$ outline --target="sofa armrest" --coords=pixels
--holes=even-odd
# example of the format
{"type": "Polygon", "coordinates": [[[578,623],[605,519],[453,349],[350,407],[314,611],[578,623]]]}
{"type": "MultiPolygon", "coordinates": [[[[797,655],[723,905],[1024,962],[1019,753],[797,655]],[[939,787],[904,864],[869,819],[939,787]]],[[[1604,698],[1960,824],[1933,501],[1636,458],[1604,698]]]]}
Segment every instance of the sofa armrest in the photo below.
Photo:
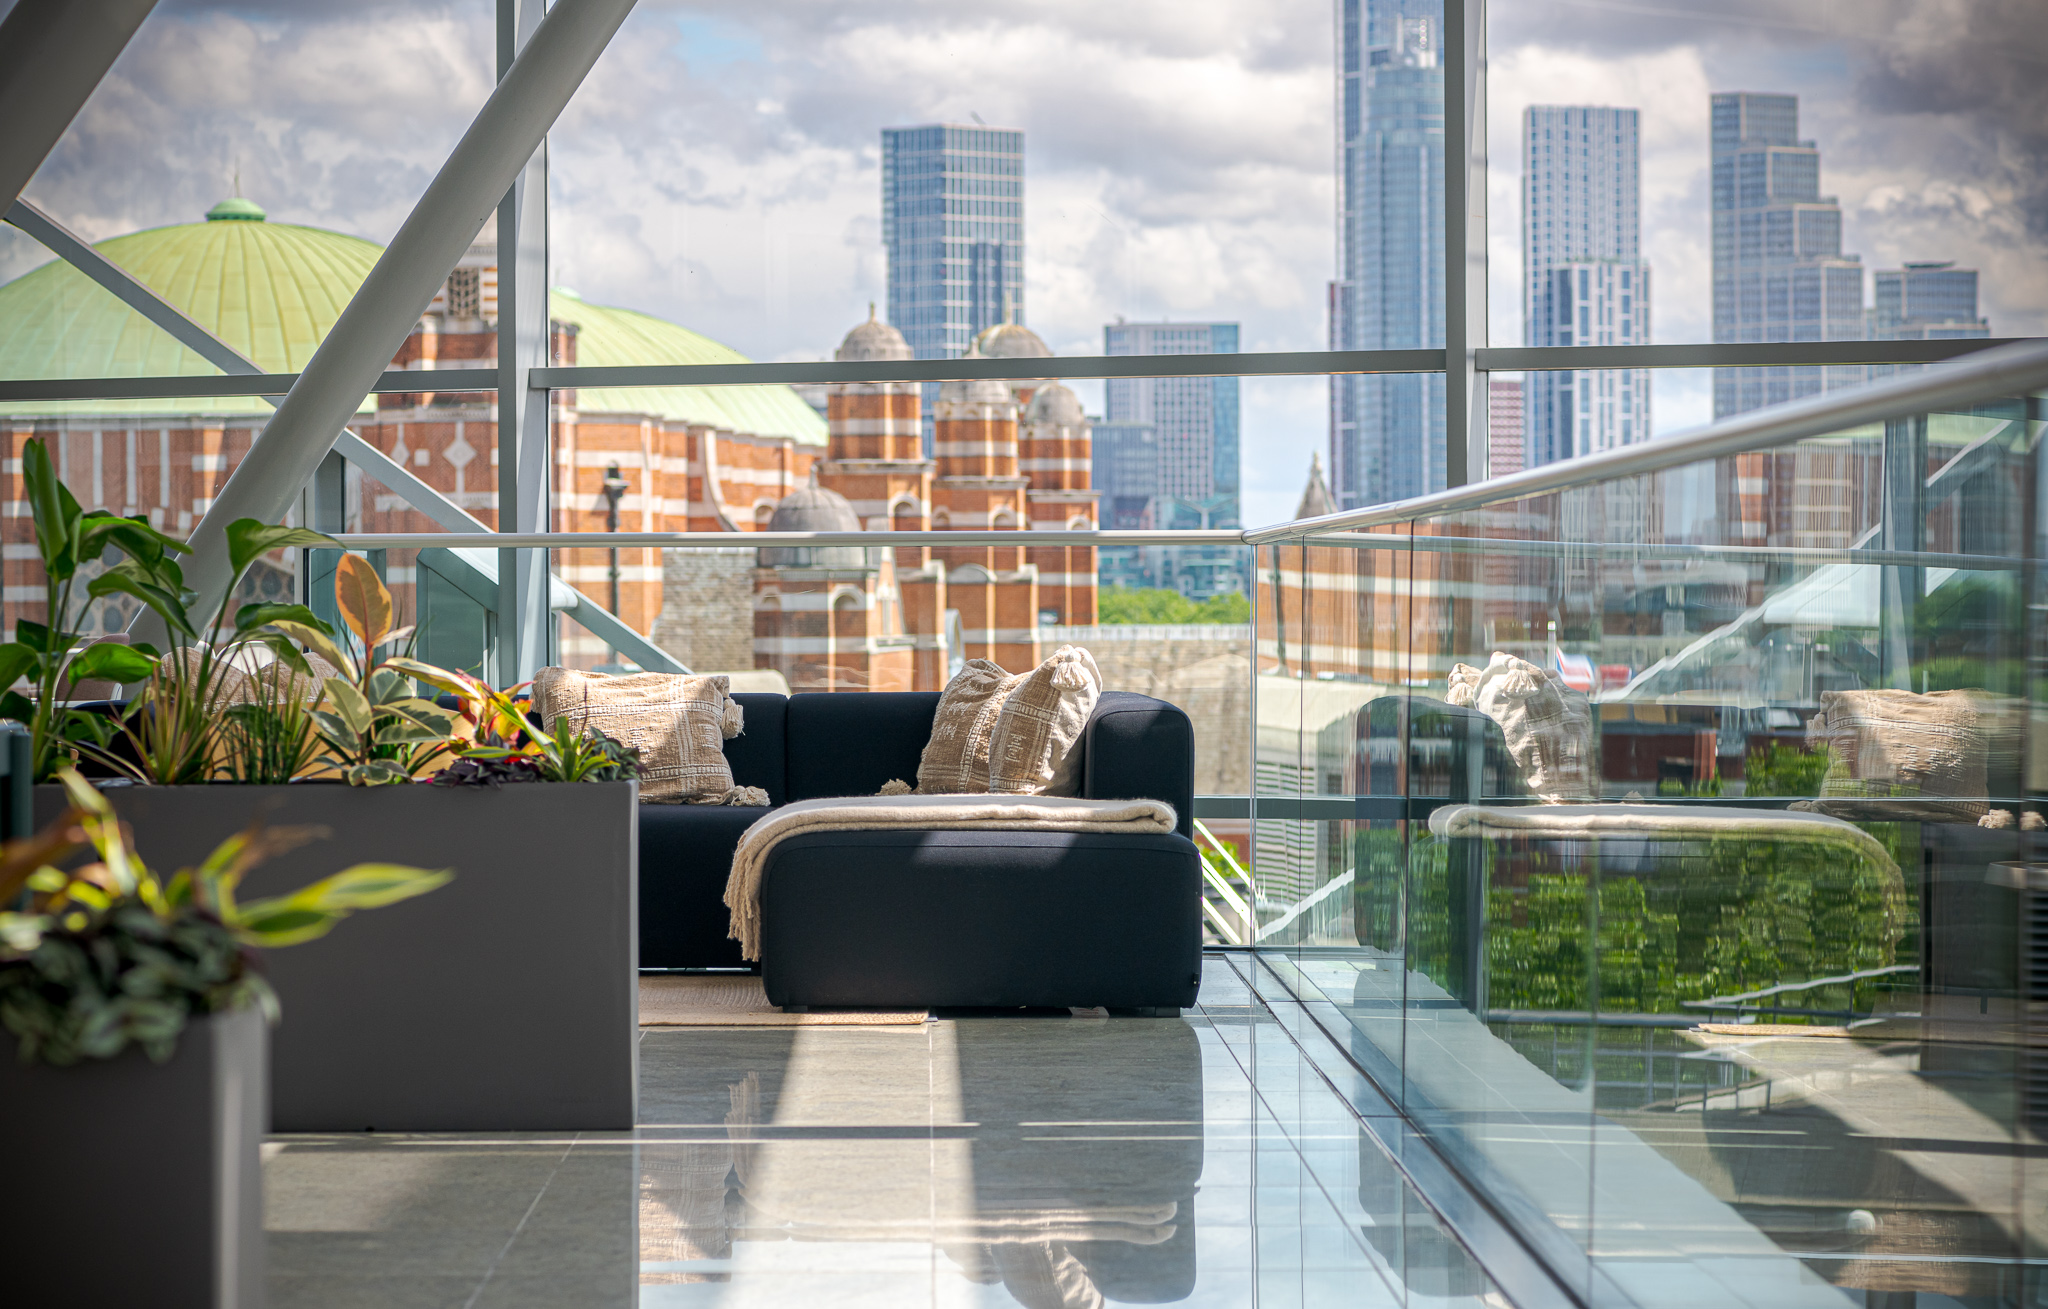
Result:
{"type": "Polygon", "coordinates": [[[1131,692],[1104,692],[1084,730],[1081,796],[1092,799],[1157,799],[1173,805],[1178,819],[1177,832],[1193,839],[1194,741],[1191,720],[1179,707],[1151,697],[1131,692]]]}

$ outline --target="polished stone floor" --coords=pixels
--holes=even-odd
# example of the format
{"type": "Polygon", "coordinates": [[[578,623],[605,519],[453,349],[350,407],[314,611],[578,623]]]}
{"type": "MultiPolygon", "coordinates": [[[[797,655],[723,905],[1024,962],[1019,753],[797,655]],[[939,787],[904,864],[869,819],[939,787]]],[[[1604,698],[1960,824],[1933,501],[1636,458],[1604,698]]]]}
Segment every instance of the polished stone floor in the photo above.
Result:
{"type": "Polygon", "coordinates": [[[1315,1045],[1299,1016],[1252,993],[1242,955],[1207,960],[1199,1007],[1178,1019],[1065,1016],[945,1017],[914,1028],[656,1029],[643,1033],[641,1126],[633,1133],[279,1136],[265,1148],[271,1299],[273,1306],[477,1306],[1004,1306],[1069,1309],[1120,1303],[1252,1306],[1505,1305],[1505,1300],[1394,1167],[1364,1120],[1387,1112],[1356,1073],[1315,1045]]]}

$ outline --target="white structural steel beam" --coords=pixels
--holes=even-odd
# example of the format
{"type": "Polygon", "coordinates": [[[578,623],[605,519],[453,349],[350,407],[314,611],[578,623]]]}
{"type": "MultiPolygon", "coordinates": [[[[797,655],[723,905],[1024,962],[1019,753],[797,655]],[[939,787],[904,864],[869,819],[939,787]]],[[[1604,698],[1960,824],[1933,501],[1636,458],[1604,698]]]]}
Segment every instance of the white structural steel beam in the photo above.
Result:
{"type": "Polygon", "coordinates": [[[258,439],[225,484],[190,539],[194,552],[188,576],[204,610],[218,603],[229,580],[225,527],[241,517],[275,520],[290,505],[419,320],[440,285],[467,249],[633,6],[633,0],[561,0],[543,19],[335,324],[258,439]]]}
{"type": "MultiPolygon", "coordinates": [[[[534,532],[548,526],[551,392],[531,383],[532,372],[550,363],[550,328],[548,302],[547,149],[544,136],[498,205],[497,480],[498,527],[501,531],[534,532]]],[[[494,675],[501,686],[523,682],[553,660],[549,645],[547,558],[543,551],[500,549],[496,572],[498,593],[494,675]]],[[[544,0],[497,0],[496,58],[498,76],[502,82],[535,35],[544,11],[544,0]]]]}
{"type": "Polygon", "coordinates": [[[155,5],[153,0],[19,0],[0,23],[0,134],[0,196],[10,205],[21,193],[155,5]]]}
{"type": "Polygon", "coordinates": [[[1487,344],[1488,271],[1485,28],[1485,0],[1443,0],[1444,29],[1439,56],[1444,68],[1443,90],[1444,158],[1443,162],[1446,486],[1457,487],[1487,477],[1488,427],[1488,386],[1479,351],[1487,344]]]}

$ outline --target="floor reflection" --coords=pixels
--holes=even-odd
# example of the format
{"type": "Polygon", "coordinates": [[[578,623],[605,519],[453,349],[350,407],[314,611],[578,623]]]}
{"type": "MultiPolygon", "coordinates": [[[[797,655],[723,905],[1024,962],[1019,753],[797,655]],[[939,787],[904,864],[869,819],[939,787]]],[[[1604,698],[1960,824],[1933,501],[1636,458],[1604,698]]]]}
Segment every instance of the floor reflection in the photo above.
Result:
{"type": "Polygon", "coordinates": [[[266,1171],[274,1307],[716,1306],[1087,1309],[1118,1304],[1321,1307],[1498,1306],[1506,1303],[1294,1039],[1227,960],[1209,959],[1199,1007],[1178,1020],[1057,1016],[950,1017],[913,1028],[649,1029],[642,1041],[642,1126],[632,1133],[272,1139],[266,1171]]]}
{"type": "Polygon", "coordinates": [[[833,1264],[857,1281],[890,1282],[906,1274],[907,1247],[925,1247],[962,1288],[997,1287],[1028,1309],[1076,1309],[1105,1302],[1164,1303],[1187,1299],[1198,1281],[1193,1209],[1204,1160],[1203,1057],[1196,1029],[1186,1020],[1021,1018],[963,1019],[903,1033],[848,1029],[801,1029],[788,1041],[757,1041],[752,1034],[691,1034],[662,1042],[710,1059],[699,1073],[721,1084],[725,1105],[717,1135],[641,1144],[641,1279],[643,1288],[731,1282],[751,1271],[766,1275],[833,1264]]]}

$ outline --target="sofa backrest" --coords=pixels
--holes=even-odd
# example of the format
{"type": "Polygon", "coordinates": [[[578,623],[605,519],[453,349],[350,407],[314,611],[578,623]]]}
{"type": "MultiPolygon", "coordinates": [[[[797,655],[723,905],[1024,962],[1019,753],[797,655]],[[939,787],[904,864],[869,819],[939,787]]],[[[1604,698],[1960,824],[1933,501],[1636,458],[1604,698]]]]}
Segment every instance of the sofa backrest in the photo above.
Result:
{"type": "Polygon", "coordinates": [[[738,786],[757,786],[768,792],[772,804],[781,805],[789,800],[787,780],[787,711],[790,698],[776,693],[734,693],[733,698],[743,710],[743,729],[741,734],[723,742],[724,753],[738,786]]]}
{"type": "Polygon", "coordinates": [[[1193,839],[1194,741],[1191,721],[1185,712],[1173,704],[1136,692],[1104,691],[1082,736],[1082,796],[1094,799],[1157,799],[1175,807],[1178,833],[1193,839]]]}
{"type": "Polygon", "coordinates": [[[899,779],[915,787],[919,762],[929,736],[941,694],[935,692],[798,693],[787,699],[785,778],[789,800],[874,795],[888,780],[899,779]]]}

